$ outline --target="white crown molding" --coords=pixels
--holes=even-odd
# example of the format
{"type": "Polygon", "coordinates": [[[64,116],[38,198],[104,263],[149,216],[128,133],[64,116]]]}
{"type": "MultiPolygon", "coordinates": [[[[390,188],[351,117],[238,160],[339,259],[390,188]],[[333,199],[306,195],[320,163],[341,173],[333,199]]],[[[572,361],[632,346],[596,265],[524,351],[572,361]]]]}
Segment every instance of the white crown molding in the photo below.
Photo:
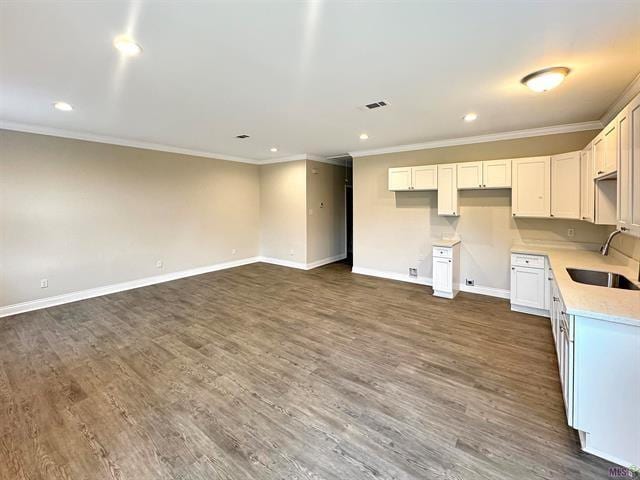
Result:
{"type": "Polygon", "coordinates": [[[253,164],[260,164],[261,162],[257,160],[212,152],[187,149],[168,145],[154,143],[93,134],[37,125],[32,125],[0,120],[0,129],[29,133],[39,134],[86,141],[136,148],[208,158],[253,164]]]}
{"type": "Polygon", "coordinates": [[[329,158],[311,154],[298,154],[289,156],[265,160],[258,162],[261,165],[267,165],[281,163],[291,162],[295,161],[308,160],[320,162],[335,165],[341,166],[345,166],[346,162],[342,160],[334,158],[329,158]]]}
{"type": "Polygon", "coordinates": [[[498,133],[433,141],[427,142],[374,149],[349,152],[352,157],[360,157],[392,153],[430,149],[446,147],[506,140],[557,134],[568,133],[591,130],[598,130],[604,128],[600,120],[593,121],[537,128],[498,133]]]}
{"type": "Polygon", "coordinates": [[[601,122],[605,125],[609,123],[636,95],[640,93],[640,72],[625,89],[609,108],[601,118],[601,122]]]}

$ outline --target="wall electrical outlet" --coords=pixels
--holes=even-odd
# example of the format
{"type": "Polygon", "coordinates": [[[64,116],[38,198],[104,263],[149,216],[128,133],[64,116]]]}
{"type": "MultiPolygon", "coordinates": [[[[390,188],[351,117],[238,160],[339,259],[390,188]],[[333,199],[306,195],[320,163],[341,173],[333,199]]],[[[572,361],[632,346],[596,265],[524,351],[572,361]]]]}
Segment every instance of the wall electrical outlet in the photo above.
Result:
{"type": "Polygon", "coordinates": [[[465,281],[467,286],[474,286],[475,282],[473,279],[466,279],[465,281]]]}
{"type": "Polygon", "coordinates": [[[235,255],[237,251],[235,248],[231,250],[232,255],[235,255]]]}
{"type": "Polygon", "coordinates": [[[46,279],[42,279],[40,282],[40,288],[48,288],[48,280],[46,279]]]}
{"type": "Polygon", "coordinates": [[[569,228],[567,231],[568,238],[569,237],[574,237],[575,235],[575,229],[573,228],[569,228]]]}
{"type": "Polygon", "coordinates": [[[162,260],[158,260],[156,263],[156,266],[158,269],[162,269],[163,267],[163,262],[162,260]]]}
{"type": "Polygon", "coordinates": [[[418,268],[409,268],[409,276],[413,277],[417,277],[418,276],[417,269],[418,268]]]}
{"type": "Polygon", "coordinates": [[[292,248],[289,252],[289,255],[292,256],[295,254],[294,248],[293,250],[292,248]]]}

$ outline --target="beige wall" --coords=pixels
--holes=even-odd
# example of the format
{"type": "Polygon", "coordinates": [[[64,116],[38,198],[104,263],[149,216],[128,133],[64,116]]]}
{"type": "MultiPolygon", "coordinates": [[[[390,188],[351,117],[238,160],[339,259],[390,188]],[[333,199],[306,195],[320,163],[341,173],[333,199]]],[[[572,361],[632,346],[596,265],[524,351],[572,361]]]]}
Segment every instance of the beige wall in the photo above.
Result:
{"type": "Polygon", "coordinates": [[[259,172],[257,166],[252,165],[24,133],[0,131],[0,306],[177,271],[255,256],[259,254],[259,172]],[[49,287],[41,290],[39,281],[48,278],[49,287]],[[156,260],[164,261],[164,269],[156,268],[156,260]]]}
{"type": "Polygon", "coordinates": [[[637,261],[640,261],[640,239],[627,235],[617,235],[612,242],[612,247],[625,255],[637,261]]]}
{"type": "Polygon", "coordinates": [[[272,258],[300,263],[306,263],[307,250],[306,235],[306,160],[260,166],[260,239],[261,255],[272,258]]]}
{"type": "Polygon", "coordinates": [[[475,280],[476,285],[509,290],[509,250],[512,243],[531,240],[548,241],[568,241],[567,228],[575,228],[575,237],[571,240],[581,242],[601,242],[610,228],[577,221],[542,219],[512,219],[510,190],[482,190],[460,191],[460,217],[441,217],[437,215],[437,192],[390,192],[387,188],[387,171],[389,167],[482,160],[556,154],[583,148],[598,132],[590,131],[575,133],[390,154],[356,158],[353,164],[354,186],[354,267],[408,275],[409,267],[417,267],[421,277],[428,278],[432,276],[431,240],[456,233],[462,238],[461,259],[461,282],[466,278],[475,280]]]}
{"type": "Polygon", "coordinates": [[[313,161],[307,161],[307,263],[311,263],[331,257],[346,254],[345,197],[345,185],[346,167],[313,161]]]}

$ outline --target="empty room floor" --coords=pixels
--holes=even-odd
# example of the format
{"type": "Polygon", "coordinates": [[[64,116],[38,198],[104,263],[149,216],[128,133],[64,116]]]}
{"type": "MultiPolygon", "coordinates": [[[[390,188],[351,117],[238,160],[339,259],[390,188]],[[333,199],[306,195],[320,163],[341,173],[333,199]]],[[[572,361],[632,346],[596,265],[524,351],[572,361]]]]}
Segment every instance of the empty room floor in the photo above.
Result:
{"type": "Polygon", "coordinates": [[[507,300],[462,293],[453,301],[431,297],[428,287],[356,275],[340,263],[307,272],[259,263],[0,319],[0,459],[0,478],[5,479],[377,479],[521,479],[534,478],[606,479],[609,463],[580,451],[575,431],[566,425],[553,343],[548,319],[510,312],[507,300]]]}

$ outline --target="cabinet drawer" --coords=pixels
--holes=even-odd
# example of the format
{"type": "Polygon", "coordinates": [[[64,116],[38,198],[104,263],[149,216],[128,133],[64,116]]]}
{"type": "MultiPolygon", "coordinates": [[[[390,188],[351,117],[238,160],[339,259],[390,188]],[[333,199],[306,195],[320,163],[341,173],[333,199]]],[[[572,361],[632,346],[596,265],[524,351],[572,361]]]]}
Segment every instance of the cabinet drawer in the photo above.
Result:
{"type": "Polygon", "coordinates": [[[444,258],[452,258],[453,255],[452,252],[453,249],[449,247],[433,247],[433,257],[444,258]]]}
{"type": "Polygon", "coordinates": [[[545,264],[545,258],[542,256],[531,255],[521,254],[511,254],[511,262],[512,266],[522,266],[534,268],[544,268],[545,264]]]}

